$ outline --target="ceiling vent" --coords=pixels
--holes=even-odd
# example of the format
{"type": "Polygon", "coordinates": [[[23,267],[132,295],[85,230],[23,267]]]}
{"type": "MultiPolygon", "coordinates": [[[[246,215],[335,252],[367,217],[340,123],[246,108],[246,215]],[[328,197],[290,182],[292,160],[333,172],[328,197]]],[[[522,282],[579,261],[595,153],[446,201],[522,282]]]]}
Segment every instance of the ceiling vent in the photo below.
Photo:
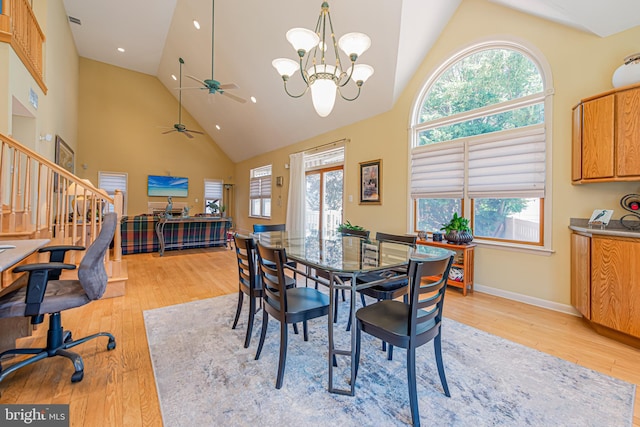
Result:
{"type": "Polygon", "coordinates": [[[70,16],[68,16],[69,22],[79,25],[82,25],[80,19],[70,16]]]}

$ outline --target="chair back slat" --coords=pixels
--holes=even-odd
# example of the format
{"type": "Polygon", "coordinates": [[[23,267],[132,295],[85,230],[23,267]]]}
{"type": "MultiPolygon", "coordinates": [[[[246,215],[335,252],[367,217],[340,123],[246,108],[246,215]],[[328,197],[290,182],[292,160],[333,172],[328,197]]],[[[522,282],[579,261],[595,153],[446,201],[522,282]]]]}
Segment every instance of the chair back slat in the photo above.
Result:
{"type": "Polygon", "coordinates": [[[235,246],[238,265],[239,279],[240,284],[250,288],[256,288],[257,285],[256,280],[257,271],[256,266],[256,246],[254,240],[247,236],[242,236],[236,233],[234,237],[235,246]]]}
{"type": "Polygon", "coordinates": [[[454,257],[453,254],[444,258],[434,259],[416,260],[412,259],[409,264],[408,272],[410,285],[410,306],[409,335],[414,338],[418,330],[428,338],[436,334],[440,327],[443,306],[448,276],[454,257]],[[429,322],[432,324],[424,330],[423,326],[429,322]]]}
{"type": "Polygon", "coordinates": [[[287,225],[283,224],[253,224],[253,232],[255,233],[262,232],[281,231],[285,231],[287,225]]]}
{"type": "Polygon", "coordinates": [[[286,262],[286,254],[284,248],[274,248],[265,246],[259,243],[257,244],[260,276],[262,281],[265,302],[269,304],[278,310],[284,320],[284,314],[287,310],[286,284],[284,272],[284,266],[286,262]]]}
{"type": "Polygon", "coordinates": [[[405,244],[410,246],[415,247],[417,239],[417,236],[399,235],[390,234],[386,233],[378,232],[376,234],[376,240],[380,242],[389,242],[394,243],[405,244]]]}

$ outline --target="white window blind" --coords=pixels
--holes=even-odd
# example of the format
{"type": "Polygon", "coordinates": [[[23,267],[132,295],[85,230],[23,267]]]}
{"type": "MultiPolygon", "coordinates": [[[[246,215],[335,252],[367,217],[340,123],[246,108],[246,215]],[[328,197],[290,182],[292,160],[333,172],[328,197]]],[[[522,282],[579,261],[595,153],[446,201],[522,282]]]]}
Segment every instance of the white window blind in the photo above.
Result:
{"type": "Polygon", "coordinates": [[[473,139],[469,142],[468,191],[468,198],[506,198],[510,197],[541,198],[545,196],[545,180],[546,146],[544,124],[500,132],[473,139]]]}
{"type": "Polygon", "coordinates": [[[262,167],[251,170],[250,189],[250,198],[254,199],[271,197],[271,179],[272,170],[271,165],[262,167]]]}
{"type": "Polygon", "coordinates": [[[329,166],[335,166],[344,164],[344,146],[340,146],[340,147],[316,153],[304,155],[305,169],[306,171],[320,169],[329,166]]]}
{"type": "Polygon", "coordinates": [[[411,198],[463,198],[465,162],[464,155],[464,146],[462,141],[451,142],[418,147],[412,149],[411,158],[411,198]]]}
{"type": "MultiPolygon", "coordinates": [[[[111,196],[115,195],[116,190],[120,190],[123,194],[123,215],[126,215],[127,209],[127,188],[128,174],[121,172],[108,172],[98,171],[98,187],[106,191],[111,196]]],[[[113,210],[113,206],[110,204],[108,208],[111,213],[113,210]]]]}
{"type": "Polygon", "coordinates": [[[223,180],[218,180],[204,179],[204,200],[221,200],[223,197],[223,180]]]}

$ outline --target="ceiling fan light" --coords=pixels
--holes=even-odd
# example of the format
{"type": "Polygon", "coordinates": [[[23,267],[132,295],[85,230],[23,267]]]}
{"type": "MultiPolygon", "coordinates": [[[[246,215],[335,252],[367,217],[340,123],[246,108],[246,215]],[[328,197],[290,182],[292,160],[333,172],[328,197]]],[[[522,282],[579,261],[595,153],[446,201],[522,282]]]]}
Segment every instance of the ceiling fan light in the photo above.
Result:
{"type": "Polygon", "coordinates": [[[338,44],[340,48],[343,52],[349,56],[355,55],[358,56],[362,55],[371,45],[371,39],[365,34],[357,32],[352,32],[344,35],[339,39],[338,44]]]}
{"type": "Polygon", "coordinates": [[[286,33],[286,37],[289,42],[297,52],[300,51],[308,52],[316,46],[317,46],[320,41],[318,35],[314,32],[308,29],[302,28],[293,28],[286,33]]]}
{"type": "Polygon", "coordinates": [[[278,58],[272,61],[273,66],[281,76],[285,77],[289,77],[299,70],[300,66],[297,62],[287,58],[278,58]]]}
{"type": "MultiPolygon", "coordinates": [[[[367,79],[373,75],[374,71],[373,67],[366,64],[357,64],[353,69],[353,73],[351,77],[353,81],[365,83],[367,79]]],[[[347,71],[347,75],[351,74],[351,66],[347,71]]]]}
{"type": "Polygon", "coordinates": [[[317,113],[321,117],[325,117],[329,115],[334,107],[337,91],[337,87],[333,81],[328,79],[319,79],[310,85],[313,106],[317,113]]]}

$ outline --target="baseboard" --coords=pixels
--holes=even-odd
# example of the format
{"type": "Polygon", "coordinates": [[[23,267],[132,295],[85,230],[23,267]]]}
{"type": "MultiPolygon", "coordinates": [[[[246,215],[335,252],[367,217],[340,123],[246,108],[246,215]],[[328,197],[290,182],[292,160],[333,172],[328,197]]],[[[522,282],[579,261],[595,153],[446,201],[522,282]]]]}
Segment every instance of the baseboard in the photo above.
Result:
{"type": "Polygon", "coordinates": [[[474,286],[475,291],[508,299],[543,308],[576,316],[581,318],[581,314],[572,306],[525,295],[500,289],[482,285],[476,283],[474,286]]]}

